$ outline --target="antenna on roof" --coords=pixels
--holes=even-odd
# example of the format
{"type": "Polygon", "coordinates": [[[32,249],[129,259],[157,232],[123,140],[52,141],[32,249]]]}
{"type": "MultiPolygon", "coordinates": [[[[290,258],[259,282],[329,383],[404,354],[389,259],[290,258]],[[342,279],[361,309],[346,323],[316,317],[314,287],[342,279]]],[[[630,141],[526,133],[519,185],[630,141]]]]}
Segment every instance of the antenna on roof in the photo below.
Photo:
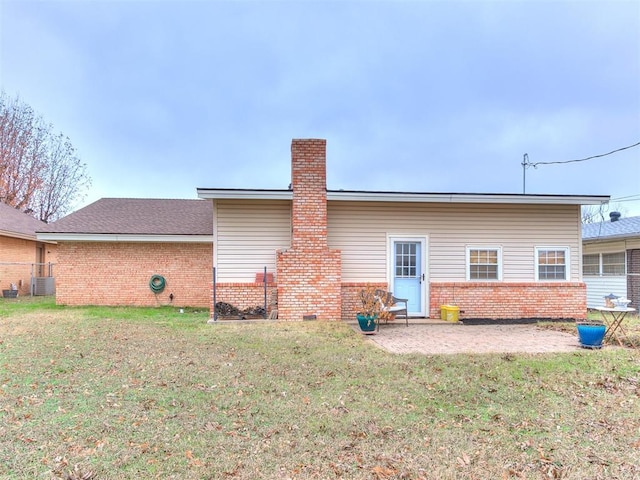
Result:
{"type": "Polygon", "coordinates": [[[535,166],[536,165],[529,162],[528,154],[526,152],[523,157],[523,161],[521,164],[523,168],[523,192],[521,193],[525,194],[526,192],[526,169],[530,166],[535,166]]]}

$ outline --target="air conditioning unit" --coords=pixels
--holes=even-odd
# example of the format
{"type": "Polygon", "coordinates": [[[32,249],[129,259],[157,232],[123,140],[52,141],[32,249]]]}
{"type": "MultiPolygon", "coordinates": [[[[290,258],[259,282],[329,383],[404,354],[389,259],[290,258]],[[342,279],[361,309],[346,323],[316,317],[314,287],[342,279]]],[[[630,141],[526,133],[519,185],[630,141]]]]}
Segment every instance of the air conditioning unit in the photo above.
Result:
{"type": "Polygon", "coordinates": [[[53,295],[55,294],[55,277],[32,277],[32,295],[36,296],[53,295]]]}

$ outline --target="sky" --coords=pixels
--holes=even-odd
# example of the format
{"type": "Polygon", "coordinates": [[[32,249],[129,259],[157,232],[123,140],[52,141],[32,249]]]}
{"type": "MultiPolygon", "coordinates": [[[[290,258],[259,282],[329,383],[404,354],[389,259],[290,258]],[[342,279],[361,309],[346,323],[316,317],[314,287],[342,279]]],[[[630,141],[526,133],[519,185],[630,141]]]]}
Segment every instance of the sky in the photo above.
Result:
{"type": "Polygon", "coordinates": [[[103,197],[197,198],[196,188],[284,189],[290,182],[290,147],[292,138],[326,138],[328,189],[418,192],[611,195],[613,209],[622,211],[624,216],[640,215],[640,146],[583,162],[549,164],[599,155],[640,143],[640,1],[372,1],[39,0],[0,0],[0,86],[9,97],[17,95],[70,139],[87,168],[93,183],[78,208],[103,197]],[[524,155],[539,166],[523,168],[524,155]]]}

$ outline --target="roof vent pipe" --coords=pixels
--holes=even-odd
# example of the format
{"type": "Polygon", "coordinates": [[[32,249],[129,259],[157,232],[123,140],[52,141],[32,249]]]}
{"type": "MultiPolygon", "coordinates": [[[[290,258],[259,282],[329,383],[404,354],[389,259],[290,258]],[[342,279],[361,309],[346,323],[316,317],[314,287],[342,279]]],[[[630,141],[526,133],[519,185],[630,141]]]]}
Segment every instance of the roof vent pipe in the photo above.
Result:
{"type": "Polygon", "coordinates": [[[619,220],[621,216],[621,213],[616,211],[614,211],[609,213],[610,219],[611,222],[615,222],[619,220]]]}

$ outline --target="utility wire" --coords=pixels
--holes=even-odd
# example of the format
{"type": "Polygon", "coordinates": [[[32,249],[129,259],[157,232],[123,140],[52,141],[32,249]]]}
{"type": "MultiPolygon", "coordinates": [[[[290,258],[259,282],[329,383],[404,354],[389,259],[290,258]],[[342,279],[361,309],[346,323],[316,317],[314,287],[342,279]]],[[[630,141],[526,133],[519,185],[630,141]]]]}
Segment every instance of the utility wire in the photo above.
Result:
{"type": "Polygon", "coordinates": [[[640,194],[634,194],[632,195],[621,197],[611,199],[611,201],[619,201],[623,200],[630,201],[634,201],[634,199],[639,200],[640,200],[640,194]]]}
{"type": "Polygon", "coordinates": [[[540,165],[563,164],[581,162],[593,159],[598,158],[604,157],[618,152],[640,146],[640,142],[631,145],[616,149],[607,153],[596,155],[581,159],[562,161],[543,162],[529,163],[528,160],[528,156],[527,156],[523,165],[536,167],[540,165]]]}

